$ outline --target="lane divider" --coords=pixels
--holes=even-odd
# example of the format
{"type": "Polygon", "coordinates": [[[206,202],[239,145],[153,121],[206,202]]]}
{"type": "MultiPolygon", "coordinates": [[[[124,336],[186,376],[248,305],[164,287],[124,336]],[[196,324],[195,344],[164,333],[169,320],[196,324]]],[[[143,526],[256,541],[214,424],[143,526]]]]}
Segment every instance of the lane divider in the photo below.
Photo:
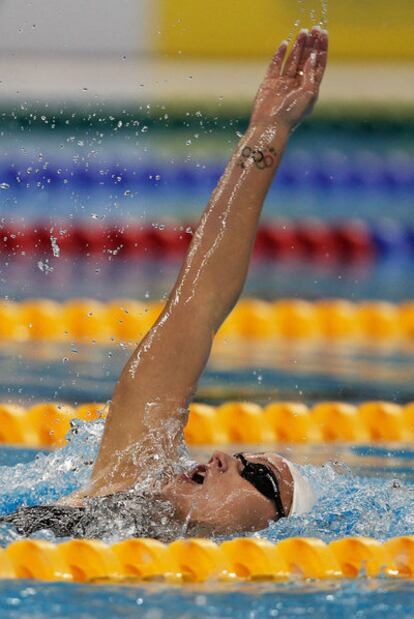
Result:
{"type": "MultiPolygon", "coordinates": [[[[257,299],[241,299],[215,336],[219,339],[230,337],[247,338],[280,338],[350,341],[361,341],[371,343],[414,340],[414,300],[398,304],[382,301],[364,301],[355,303],[341,299],[326,299],[313,302],[297,299],[284,299],[270,302],[257,299]]],[[[116,299],[105,303],[92,299],[74,299],[61,303],[46,299],[32,299],[22,302],[0,301],[0,340],[26,341],[31,340],[43,340],[59,342],[82,341],[110,345],[116,342],[136,343],[142,338],[163,310],[164,302],[145,302],[129,299],[116,299]]]]}
{"type": "MultiPolygon", "coordinates": [[[[53,223],[37,222],[27,225],[4,221],[0,226],[0,253],[9,257],[31,257],[36,254],[64,257],[78,255],[84,258],[101,256],[142,258],[147,257],[178,258],[184,254],[190,243],[195,226],[190,224],[158,224],[146,227],[128,222],[115,225],[96,225],[66,221],[53,223]]],[[[385,221],[369,224],[359,220],[329,223],[320,220],[276,221],[263,224],[258,230],[253,255],[267,259],[305,259],[315,261],[331,261],[345,263],[370,260],[397,255],[414,257],[414,226],[385,221]]]]}
{"type": "MultiPolygon", "coordinates": [[[[163,192],[211,189],[218,183],[227,162],[211,157],[205,160],[203,165],[169,164],[155,159],[144,164],[140,161],[128,159],[98,164],[90,161],[85,165],[83,161],[74,165],[67,161],[42,163],[36,162],[31,164],[26,161],[12,161],[8,164],[0,166],[0,183],[15,191],[34,191],[85,190],[111,188],[115,191],[134,190],[163,192]]],[[[414,170],[412,153],[407,150],[389,151],[380,156],[357,148],[353,148],[352,155],[322,148],[319,152],[300,150],[289,152],[278,173],[277,186],[302,190],[308,188],[323,190],[372,190],[387,192],[412,190],[414,186],[414,170]]]]}
{"type": "MultiPolygon", "coordinates": [[[[216,407],[201,403],[191,403],[189,417],[184,433],[189,445],[214,445],[218,446],[236,443],[274,445],[279,443],[302,444],[340,443],[365,444],[387,442],[410,443],[414,442],[414,402],[404,405],[383,401],[367,401],[356,405],[344,402],[324,401],[310,407],[300,402],[273,402],[264,407],[252,402],[228,402],[216,407]]],[[[106,408],[104,403],[88,403],[75,407],[64,403],[43,402],[27,408],[14,404],[0,403],[0,444],[40,448],[60,448],[64,445],[73,420],[93,421],[106,416],[106,408]]]]}
{"type": "Polygon", "coordinates": [[[130,539],[109,545],[97,540],[74,539],[60,544],[39,540],[26,539],[13,542],[4,549],[0,549],[0,578],[7,579],[20,578],[50,581],[101,583],[128,580],[161,580],[173,584],[183,584],[189,582],[221,581],[229,583],[247,580],[258,580],[285,581],[291,579],[312,579],[335,580],[344,578],[375,577],[414,578],[414,535],[394,538],[384,542],[365,537],[350,537],[336,540],[328,544],[317,538],[289,538],[274,544],[264,539],[246,537],[223,542],[219,545],[208,539],[180,539],[166,545],[154,539],[130,539]]]}

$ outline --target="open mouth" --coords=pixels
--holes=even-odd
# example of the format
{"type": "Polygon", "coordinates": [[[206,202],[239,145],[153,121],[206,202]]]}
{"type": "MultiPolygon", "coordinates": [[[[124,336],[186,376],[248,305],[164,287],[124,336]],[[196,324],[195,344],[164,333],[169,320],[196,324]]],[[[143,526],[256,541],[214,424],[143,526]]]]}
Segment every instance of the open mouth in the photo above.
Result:
{"type": "Polygon", "coordinates": [[[187,480],[197,484],[202,485],[206,479],[208,467],[204,464],[199,464],[191,469],[191,470],[184,475],[187,480]]]}

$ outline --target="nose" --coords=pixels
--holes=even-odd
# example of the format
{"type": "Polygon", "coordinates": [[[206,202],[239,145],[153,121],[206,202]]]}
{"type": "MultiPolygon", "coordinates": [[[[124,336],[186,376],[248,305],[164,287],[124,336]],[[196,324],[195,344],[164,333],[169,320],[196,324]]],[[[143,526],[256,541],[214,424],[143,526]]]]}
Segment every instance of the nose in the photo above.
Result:
{"type": "Polygon", "coordinates": [[[229,468],[230,464],[233,459],[230,455],[224,452],[220,451],[215,451],[209,460],[208,465],[216,468],[222,473],[226,472],[229,468]]]}

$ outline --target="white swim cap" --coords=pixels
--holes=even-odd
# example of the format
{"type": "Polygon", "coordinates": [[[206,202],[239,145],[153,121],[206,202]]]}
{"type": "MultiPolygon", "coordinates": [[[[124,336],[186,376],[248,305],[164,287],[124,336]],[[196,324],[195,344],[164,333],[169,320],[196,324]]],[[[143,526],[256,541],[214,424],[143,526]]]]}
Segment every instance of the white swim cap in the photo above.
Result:
{"type": "Polygon", "coordinates": [[[310,511],[316,502],[316,496],[308,480],[301,474],[296,466],[288,460],[284,459],[291,473],[294,482],[292,504],[288,516],[296,514],[303,514],[310,511]]]}

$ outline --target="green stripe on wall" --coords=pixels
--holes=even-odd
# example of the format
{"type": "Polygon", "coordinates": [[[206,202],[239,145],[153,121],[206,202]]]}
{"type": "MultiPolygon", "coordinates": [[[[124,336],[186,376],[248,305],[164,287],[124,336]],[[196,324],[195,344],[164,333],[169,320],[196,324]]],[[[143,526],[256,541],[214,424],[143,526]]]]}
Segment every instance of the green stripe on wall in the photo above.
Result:
{"type": "MultiPolygon", "coordinates": [[[[220,104],[204,106],[168,104],[149,104],[149,110],[146,104],[141,103],[134,107],[123,108],[106,105],[83,107],[67,104],[53,108],[49,106],[27,106],[23,107],[11,105],[0,107],[0,130],[9,131],[40,130],[44,132],[65,130],[71,132],[75,130],[90,131],[106,131],[139,133],[146,128],[153,130],[181,130],[192,129],[202,131],[217,132],[226,131],[231,132],[244,131],[248,125],[250,110],[246,105],[237,106],[220,104]]],[[[334,128],[338,131],[347,131],[350,125],[356,130],[367,132],[377,131],[380,127],[381,132],[399,132],[414,133],[414,106],[389,106],[320,105],[309,119],[303,123],[302,130],[311,131],[330,131],[334,128]]]]}

